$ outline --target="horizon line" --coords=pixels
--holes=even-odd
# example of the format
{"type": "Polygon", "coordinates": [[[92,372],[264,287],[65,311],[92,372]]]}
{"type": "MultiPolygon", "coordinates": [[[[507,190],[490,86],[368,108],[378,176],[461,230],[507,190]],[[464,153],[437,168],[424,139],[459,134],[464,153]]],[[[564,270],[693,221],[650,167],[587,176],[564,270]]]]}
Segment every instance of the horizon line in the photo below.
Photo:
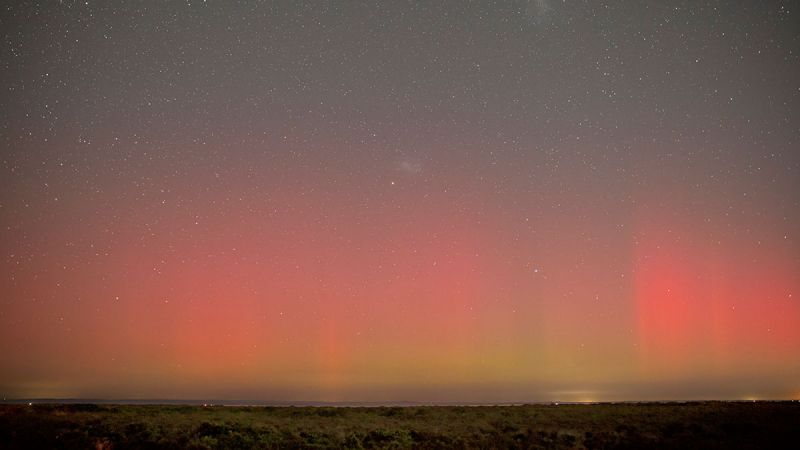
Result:
{"type": "Polygon", "coordinates": [[[724,402],[729,403],[782,402],[800,402],[800,399],[784,398],[742,399],[713,399],[609,400],[587,401],[564,400],[494,401],[423,401],[409,400],[345,401],[328,401],[306,400],[281,401],[269,400],[217,399],[119,398],[50,398],[46,397],[32,398],[4,398],[0,399],[0,404],[80,404],[174,406],[237,407],[323,407],[327,406],[342,407],[378,407],[385,406],[389,407],[418,406],[509,406],[542,405],[643,404],[696,403],[724,402]]]}

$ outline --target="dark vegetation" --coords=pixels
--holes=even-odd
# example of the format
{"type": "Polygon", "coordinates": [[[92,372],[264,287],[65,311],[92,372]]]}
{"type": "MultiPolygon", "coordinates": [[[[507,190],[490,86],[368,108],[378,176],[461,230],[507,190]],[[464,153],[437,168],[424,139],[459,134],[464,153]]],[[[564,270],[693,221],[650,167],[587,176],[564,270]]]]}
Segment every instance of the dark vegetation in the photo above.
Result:
{"type": "Polygon", "coordinates": [[[762,402],[748,403],[698,402],[694,403],[493,406],[359,407],[214,407],[192,406],[62,404],[0,405],[0,448],[71,449],[163,449],[186,448],[198,449],[303,448],[409,448],[432,449],[461,448],[579,448],[584,449],[633,448],[794,448],[800,440],[800,402],[762,402]]]}

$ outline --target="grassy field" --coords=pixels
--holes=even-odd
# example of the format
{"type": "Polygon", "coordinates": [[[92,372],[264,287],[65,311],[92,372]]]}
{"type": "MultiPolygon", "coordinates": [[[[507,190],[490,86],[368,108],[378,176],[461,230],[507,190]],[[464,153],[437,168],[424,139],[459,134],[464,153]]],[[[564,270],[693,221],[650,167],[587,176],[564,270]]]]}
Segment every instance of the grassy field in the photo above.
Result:
{"type": "Polygon", "coordinates": [[[0,405],[0,448],[57,448],[106,449],[149,448],[241,449],[258,448],[642,448],[800,448],[800,402],[762,402],[748,403],[698,402],[659,404],[594,404],[498,406],[342,407],[214,407],[193,406],[61,404],[0,405]]]}

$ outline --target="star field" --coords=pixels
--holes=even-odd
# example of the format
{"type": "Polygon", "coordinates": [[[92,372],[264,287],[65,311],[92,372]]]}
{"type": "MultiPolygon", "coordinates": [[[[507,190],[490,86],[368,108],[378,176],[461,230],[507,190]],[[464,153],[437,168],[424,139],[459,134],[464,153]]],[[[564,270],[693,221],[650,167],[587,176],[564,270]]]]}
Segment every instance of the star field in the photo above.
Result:
{"type": "Polygon", "coordinates": [[[478,401],[800,398],[800,202],[800,10],[794,2],[763,1],[588,2],[563,0],[450,2],[11,2],[0,9],[0,93],[0,393],[3,397],[230,398],[277,400],[478,401]]]}

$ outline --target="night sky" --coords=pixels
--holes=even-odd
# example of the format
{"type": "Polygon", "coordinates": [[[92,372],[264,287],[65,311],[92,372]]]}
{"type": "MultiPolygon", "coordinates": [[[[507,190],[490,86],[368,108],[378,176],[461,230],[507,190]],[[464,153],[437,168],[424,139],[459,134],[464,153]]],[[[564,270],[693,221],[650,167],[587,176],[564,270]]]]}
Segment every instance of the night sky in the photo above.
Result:
{"type": "Polygon", "coordinates": [[[6,2],[0,12],[0,127],[0,397],[47,397],[468,402],[800,398],[800,5],[796,2],[748,1],[268,2],[75,2],[6,2]]]}

